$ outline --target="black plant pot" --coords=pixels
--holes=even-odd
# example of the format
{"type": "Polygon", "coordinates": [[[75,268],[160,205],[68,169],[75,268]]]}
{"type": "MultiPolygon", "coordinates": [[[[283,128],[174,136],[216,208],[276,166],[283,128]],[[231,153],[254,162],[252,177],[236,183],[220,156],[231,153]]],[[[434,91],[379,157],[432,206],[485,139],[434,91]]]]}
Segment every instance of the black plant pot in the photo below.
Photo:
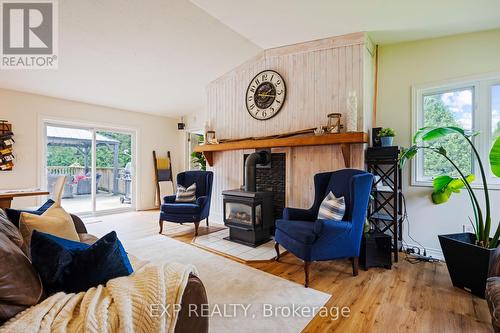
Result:
{"type": "Polygon", "coordinates": [[[496,249],[488,249],[475,245],[475,235],[471,233],[460,233],[458,234],[438,235],[439,239],[449,273],[454,286],[468,291],[477,296],[483,298],[485,297],[485,291],[486,283],[490,261],[496,249]]]}

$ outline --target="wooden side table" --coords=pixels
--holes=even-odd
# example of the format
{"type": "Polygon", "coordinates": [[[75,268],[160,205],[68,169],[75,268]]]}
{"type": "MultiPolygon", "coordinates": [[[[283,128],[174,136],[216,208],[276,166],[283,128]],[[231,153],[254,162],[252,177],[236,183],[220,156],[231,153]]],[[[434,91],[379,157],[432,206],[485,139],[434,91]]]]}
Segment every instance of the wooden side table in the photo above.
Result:
{"type": "Polygon", "coordinates": [[[388,269],[392,269],[392,258],[391,254],[392,250],[392,236],[379,232],[371,232],[363,235],[361,243],[360,256],[359,260],[361,267],[365,270],[371,267],[383,267],[388,269]]]}
{"type": "Polygon", "coordinates": [[[12,200],[16,197],[35,196],[45,195],[49,195],[49,192],[45,191],[33,190],[12,190],[10,191],[0,191],[0,208],[3,209],[10,208],[12,200]]]}

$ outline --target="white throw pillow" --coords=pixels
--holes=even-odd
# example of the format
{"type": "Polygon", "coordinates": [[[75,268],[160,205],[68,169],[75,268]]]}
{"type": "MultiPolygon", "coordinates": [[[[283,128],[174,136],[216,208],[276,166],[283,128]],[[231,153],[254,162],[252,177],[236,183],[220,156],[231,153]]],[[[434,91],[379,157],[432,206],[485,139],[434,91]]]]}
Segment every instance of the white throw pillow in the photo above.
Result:
{"type": "Polygon", "coordinates": [[[318,219],[327,220],[336,220],[340,221],[343,219],[345,212],[345,202],[344,197],[336,198],[332,192],[329,193],[322,202],[319,209],[318,215],[318,219]]]}
{"type": "Polygon", "coordinates": [[[196,201],[196,183],[193,183],[192,185],[187,188],[186,188],[181,185],[177,185],[176,202],[180,202],[191,203],[196,201]]]}

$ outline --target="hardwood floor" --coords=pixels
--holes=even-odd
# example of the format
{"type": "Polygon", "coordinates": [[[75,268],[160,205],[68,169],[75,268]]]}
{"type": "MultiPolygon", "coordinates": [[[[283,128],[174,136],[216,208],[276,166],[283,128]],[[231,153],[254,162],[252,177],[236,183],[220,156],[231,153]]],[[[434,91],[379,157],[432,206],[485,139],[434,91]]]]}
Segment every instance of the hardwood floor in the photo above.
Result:
{"type": "MultiPolygon", "coordinates": [[[[310,268],[309,287],[333,295],[325,306],[341,308],[346,306],[350,308],[350,317],[336,320],[317,316],[312,320],[303,332],[465,332],[492,332],[489,312],[485,301],[452,286],[446,267],[444,263],[422,263],[412,264],[405,260],[404,255],[400,253],[400,259],[391,270],[380,268],[372,268],[367,271],[360,269],[358,277],[353,277],[351,262],[347,260],[341,260],[329,262],[313,262],[310,268]]],[[[282,255],[279,262],[248,264],[250,266],[291,281],[302,284],[304,280],[303,262],[291,254],[282,255]]],[[[175,238],[189,244],[193,238],[189,235],[175,238]]]]}
{"type": "MultiPolygon", "coordinates": [[[[337,320],[329,320],[318,316],[313,319],[304,332],[324,332],[336,330],[343,332],[490,332],[489,313],[485,301],[472,296],[465,292],[452,287],[445,265],[441,263],[435,264],[427,263],[411,264],[402,258],[400,262],[394,265],[392,270],[379,269],[361,270],[357,277],[353,277],[350,261],[324,262],[313,263],[311,267],[310,287],[333,295],[326,305],[340,307],[348,306],[352,312],[350,317],[337,320]]],[[[271,263],[254,267],[299,283],[303,281],[301,262],[292,255],[285,255],[280,263],[271,263]]]]}
{"type": "MultiPolygon", "coordinates": [[[[401,253],[399,262],[390,270],[379,268],[372,268],[367,271],[360,269],[358,277],[352,277],[352,265],[347,259],[329,262],[312,262],[310,269],[309,287],[332,295],[326,305],[330,307],[350,307],[350,316],[345,318],[324,317],[316,316],[308,325],[303,332],[422,332],[492,332],[489,312],[485,301],[452,286],[444,263],[426,263],[410,264],[401,253]]],[[[281,255],[280,262],[253,263],[247,265],[294,282],[302,284],[304,277],[302,262],[291,254],[281,255]]],[[[155,219],[153,228],[157,228],[155,212],[137,212],[125,217],[137,219],[139,223],[146,219],[155,219]]],[[[189,244],[192,240],[192,233],[174,238],[189,244]]],[[[203,222],[199,233],[206,232],[203,222]]],[[[132,232],[137,236],[137,229],[132,232]]],[[[144,230],[145,234],[152,232],[144,230]]]]}

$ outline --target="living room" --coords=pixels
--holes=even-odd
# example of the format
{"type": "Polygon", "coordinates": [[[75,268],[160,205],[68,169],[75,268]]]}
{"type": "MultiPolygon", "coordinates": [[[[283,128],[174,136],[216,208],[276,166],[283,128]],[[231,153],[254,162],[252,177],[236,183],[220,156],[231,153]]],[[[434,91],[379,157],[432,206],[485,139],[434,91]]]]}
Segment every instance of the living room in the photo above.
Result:
{"type": "Polygon", "coordinates": [[[500,332],[500,259],[499,240],[500,138],[500,5],[492,0],[430,2],[255,1],[199,0],[75,2],[4,0],[2,6],[2,56],[0,78],[0,332],[136,332],[255,332],[370,332],[393,331],[446,332],[500,332]]]}

